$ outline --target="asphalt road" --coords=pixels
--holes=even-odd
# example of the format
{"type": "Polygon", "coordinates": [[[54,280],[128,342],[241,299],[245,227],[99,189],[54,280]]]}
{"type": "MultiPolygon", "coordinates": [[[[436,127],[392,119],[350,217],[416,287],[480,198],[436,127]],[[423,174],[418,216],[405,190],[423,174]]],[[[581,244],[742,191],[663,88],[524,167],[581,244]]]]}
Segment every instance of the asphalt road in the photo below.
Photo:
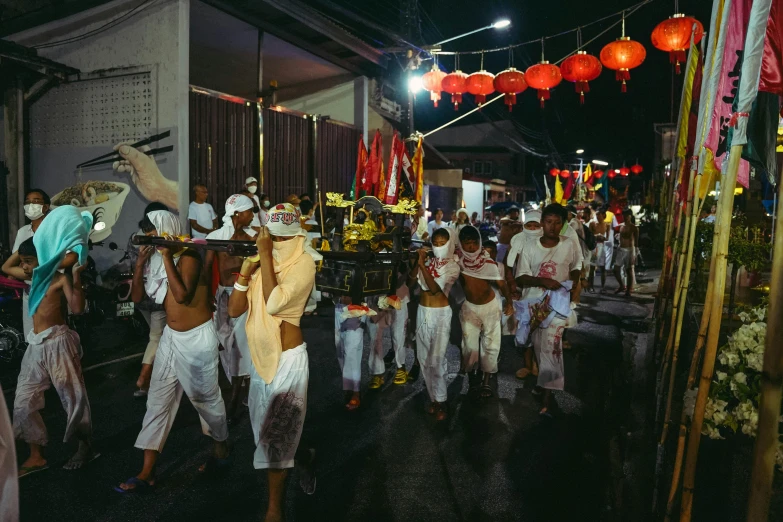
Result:
{"type": "MultiPolygon", "coordinates": [[[[458,348],[448,347],[450,420],[440,427],[424,412],[426,393],[422,380],[402,386],[392,385],[390,377],[382,390],[364,393],[360,411],[346,413],[333,340],[333,310],[320,308],[318,317],[305,317],[302,322],[310,360],[308,410],[302,444],[316,448],[318,484],[315,494],[309,497],[300,490],[296,472],[289,481],[286,514],[288,521],[504,521],[609,520],[613,498],[610,442],[627,407],[618,378],[623,321],[629,317],[644,318],[648,308],[613,297],[588,296],[580,313],[580,326],[566,335],[572,346],[566,353],[566,391],[556,394],[559,410],[555,420],[541,419],[537,402],[530,392],[534,381],[520,382],[513,375],[523,360],[509,337],[503,342],[496,398],[480,404],[467,397],[467,381],[459,374],[458,348]]],[[[81,472],[60,469],[74,448],[61,442],[65,419],[56,394],[47,391],[44,416],[51,438],[48,454],[52,468],[21,480],[20,489],[22,521],[169,521],[262,520],[267,498],[266,476],[252,468],[253,441],[247,415],[229,429],[234,461],[232,469],[220,479],[200,477],[196,469],[208,456],[212,444],[200,431],[197,415],[185,398],[159,463],[157,491],[147,496],[121,496],[112,487],[139,471],[142,455],[134,446],[146,405],[132,396],[141,359],[132,358],[87,370],[85,378],[92,407],[96,446],[103,455],[81,472]]],[[[85,367],[142,352],[144,343],[126,341],[125,335],[108,325],[98,334],[101,348],[86,351],[85,367]]],[[[13,390],[5,390],[9,411],[13,401],[13,390]]],[[[23,447],[18,449],[20,463],[28,453],[23,447]]],[[[369,377],[364,363],[364,391],[369,377]]]]}

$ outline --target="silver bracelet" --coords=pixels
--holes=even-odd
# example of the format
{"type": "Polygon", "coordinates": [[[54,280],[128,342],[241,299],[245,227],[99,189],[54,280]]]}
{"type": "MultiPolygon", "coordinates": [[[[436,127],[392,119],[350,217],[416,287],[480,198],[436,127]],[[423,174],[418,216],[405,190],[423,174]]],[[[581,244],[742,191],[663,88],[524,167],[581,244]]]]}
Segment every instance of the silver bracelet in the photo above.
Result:
{"type": "Polygon", "coordinates": [[[234,288],[235,289],[242,292],[247,292],[249,287],[248,285],[242,285],[235,281],[234,288]]]}

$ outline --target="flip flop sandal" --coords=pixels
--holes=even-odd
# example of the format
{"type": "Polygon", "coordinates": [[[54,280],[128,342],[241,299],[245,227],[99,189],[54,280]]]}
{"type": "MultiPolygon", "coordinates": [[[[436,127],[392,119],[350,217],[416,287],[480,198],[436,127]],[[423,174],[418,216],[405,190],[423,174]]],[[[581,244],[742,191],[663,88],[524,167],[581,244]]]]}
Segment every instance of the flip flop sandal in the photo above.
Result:
{"type": "Polygon", "coordinates": [[[353,411],[357,410],[360,406],[360,399],[356,397],[352,397],[349,401],[345,406],[348,411],[353,411]]]}
{"type": "Polygon", "coordinates": [[[542,408],[542,409],[539,413],[540,416],[545,418],[552,419],[554,418],[552,414],[548,410],[548,408],[542,408]]]}
{"type": "Polygon", "coordinates": [[[399,385],[403,385],[407,383],[408,379],[408,372],[403,368],[397,370],[392,384],[399,385]]]}
{"type": "Polygon", "coordinates": [[[494,393],[490,385],[488,384],[482,384],[479,389],[479,397],[482,399],[489,399],[494,397],[494,393]]]}
{"type": "Polygon", "coordinates": [[[146,494],[152,492],[154,489],[154,484],[152,484],[136,477],[132,477],[127,480],[124,483],[128,485],[132,485],[135,487],[128,489],[124,489],[119,486],[112,488],[117,492],[123,494],[146,494]]]}
{"type": "Polygon", "coordinates": [[[20,478],[42,471],[49,469],[49,464],[45,464],[40,466],[24,466],[19,468],[18,473],[18,478],[20,478]]]}

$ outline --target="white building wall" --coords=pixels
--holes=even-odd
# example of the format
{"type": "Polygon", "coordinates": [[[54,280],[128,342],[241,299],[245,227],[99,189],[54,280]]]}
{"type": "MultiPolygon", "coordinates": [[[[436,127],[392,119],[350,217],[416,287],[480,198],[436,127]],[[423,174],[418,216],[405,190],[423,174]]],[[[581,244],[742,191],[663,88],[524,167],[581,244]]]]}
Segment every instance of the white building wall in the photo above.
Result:
{"type": "Polygon", "coordinates": [[[280,104],[286,108],[310,114],[316,114],[324,116],[328,116],[332,119],[360,127],[362,126],[362,121],[356,121],[354,99],[354,80],[300,98],[285,101],[280,104]]]}

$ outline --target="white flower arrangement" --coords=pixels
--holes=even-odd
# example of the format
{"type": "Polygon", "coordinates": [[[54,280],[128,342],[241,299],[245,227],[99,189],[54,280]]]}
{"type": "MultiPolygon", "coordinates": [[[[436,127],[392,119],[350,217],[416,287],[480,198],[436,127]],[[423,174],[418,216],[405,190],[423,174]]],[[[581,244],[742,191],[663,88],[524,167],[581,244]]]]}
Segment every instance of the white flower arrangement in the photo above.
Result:
{"type": "MultiPolygon", "coordinates": [[[[764,352],[767,326],[764,321],[767,311],[766,305],[742,311],[739,315],[743,323],[729,338],[727,344],[719,349],[718,362],[705,411],[702,434],[714,439],[723,439],[738,432],[755,438],[758,426],[758,409],[760,394],[760,383],[764,352]]],[[[776,455],[776,462],[779,469],[783,472],[783,442],[782,440],[776,455]]]]}

